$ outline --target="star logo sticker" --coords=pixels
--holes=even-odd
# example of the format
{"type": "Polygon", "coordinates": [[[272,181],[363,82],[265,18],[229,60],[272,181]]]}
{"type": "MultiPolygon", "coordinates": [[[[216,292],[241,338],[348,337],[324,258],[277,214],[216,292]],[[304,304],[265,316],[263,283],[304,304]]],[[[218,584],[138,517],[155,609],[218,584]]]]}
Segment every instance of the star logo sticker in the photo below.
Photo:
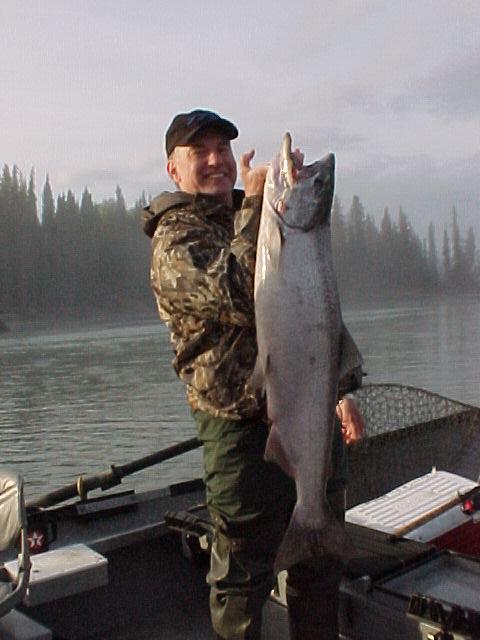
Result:
{"type": "Polygon", "coordinates": [[[45,535],[42,531],[38,530],[33,530],[28,536],[29,549],[33,553],[37,553],[43,550],[45,545],[45,535]]]}

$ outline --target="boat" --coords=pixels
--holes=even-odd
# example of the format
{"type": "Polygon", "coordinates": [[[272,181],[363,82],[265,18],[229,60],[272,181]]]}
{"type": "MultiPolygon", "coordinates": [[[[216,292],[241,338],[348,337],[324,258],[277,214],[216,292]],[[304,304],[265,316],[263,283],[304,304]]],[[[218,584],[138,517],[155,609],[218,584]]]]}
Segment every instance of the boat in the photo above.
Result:
{"type": "MultiPolygon", "coordinates": [[[[411,639],[469,640],[480,637],[480,523],[476,523],[480,509],[480,409],[424,390],[397,384],[364,385],[354,394],[367,423],[367,437],[349,447],[350,476],[347,501],[347,530],[359,555],[347,568],[341,587],[340,632],[342,640],[411,639]],[[443,506],[424,510],[410,527],[388,532],[351,520],[361,506],[383,500],[403,487],[427,477],[442,478],[442,473],[464,479],[468,488],[450,495],[443,506]],[[452,510],[461,514],[461,524],[427,540],[414,534],[446,517],[452,510]]],[[[22,498],[21,479],[13,476],[19,525],[30,542],[26,549],[12,549],[0,562],[2,580],[14,582],[19,568],[28,579],[5,612],[0,604],[0,639],[5,640],[154,640],[200,640],[211,638],[206,579],[212,530],[206,507],[203,482],[200,478],[145,492],[121,491],[121,477],[200,445],[193,439],[91,478],[80,478],[69,486],[27,502],[22,498]],[[90,495],[97,486],[104,489],[101,495],[90,495]]],[[[285,640],[289,637],[285,596],[285,575],[281,573],[264,611],[263,640],[285,640]]],[[[410,494],[409,501],[419,497],[418,491],[410,494]]],[[[3,503],[0,491],[0,520],[3,503]]]]}

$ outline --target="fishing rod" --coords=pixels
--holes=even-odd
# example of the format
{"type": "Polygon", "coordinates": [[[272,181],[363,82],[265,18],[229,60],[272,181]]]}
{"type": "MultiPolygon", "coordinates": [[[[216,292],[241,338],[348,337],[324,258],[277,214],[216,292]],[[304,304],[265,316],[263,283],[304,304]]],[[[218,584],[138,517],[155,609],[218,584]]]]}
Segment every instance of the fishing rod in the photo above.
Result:
{"type": "Polygon", "coordinates": [[[49,507],[79,496],[81,500],[86,500],[88,492],[97,489],[107,490],[122,483],[122,478],[159,463],[200,447],[202,443],[195,437],[170,446],[157,452],[122,465],[111,465],[110,470],[99,474],[87,477],[81,476],[73,483],[39,497],[29,500],[26,504],[26,508],[42,508],[49,507]]]}

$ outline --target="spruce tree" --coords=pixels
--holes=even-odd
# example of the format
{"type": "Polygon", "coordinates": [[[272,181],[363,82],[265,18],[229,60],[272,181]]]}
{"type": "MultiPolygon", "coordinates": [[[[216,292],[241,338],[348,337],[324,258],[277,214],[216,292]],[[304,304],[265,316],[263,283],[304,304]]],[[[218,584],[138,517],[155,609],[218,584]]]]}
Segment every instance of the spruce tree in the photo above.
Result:
{"type": "Polygon", "coordinates": [[[337,279],[341,290],[346,284],[346,274],[348,266],[346,261],[347,247],[347,242],[346,223],[339,197],[335,195],[332,208],[331,219],[332,247],[334,261],[337,279]]]}
{"type": "Polygon", "coordinates": [[[30,175],[28,187],[23,193],[23,204],[21,212],[21,235],[23,239],[21,251],[22,295],[23,293],[22,307],[26,310],[33,314],[38,307],[39,289],[39,273],[41,249],[41,233],[36,201],[34,173],[32,168],[30,175]]]}
{"type": "Polygon", "coordinates": [[[479,279],[478,266],[476,263],[476,244],[475,235],[472,227],[470,226],[467,232],[464,249],[464,261],[465,273],[470,288],[478,289],[480,285],[479,279]]]}
{"type": "Polygon", "coordinates": [[[450,284],[451,278],[451,259],[450,242],[447,229],[445,227],[443,237],[443,245],[442,249],[443,261],[444,281],[447,288],[450,284]]]}
{"type": "Polygon", "coordinates": [[[102,288],[103,275],[101,269],[102,226],[98,209],[94,203],[92,196],[86,187],[81,196],[80,214],[81,258],[81,277],[79,285],[79,295],[81,304],[84,309],[92,311],[102,304],[101,290],[102,288]]]}
{"type": "Polygon", "coordinates": [[[438,286],[439,282],[438,269],[438,258],[435,237],[435,231],[433,223],[430,223],[428,229],[427,254],[427,259],[428,265],[431,284],[435,290],[438,286]]]}
{"type": "Polygon", "coordinates": [[[47,173],[42,195],[42,244],[40,274],[40,301],[39,308],[44,312],[50,311],[55,308],[56,300],[56,292],[58,289],[58,270],[59,270],[57,250],[57,235],[55,205],[52,191],[48,174],[47,173]]]}
{"type": "Polygon", "coordinates": [[[5,164],[3,168],[2,175],[0,181],[0,313],[10,312],[12,307],[12,271],[14,268],[14,257],[12,254],[12,247],[14,232],[14,222],[12,218],[13,202],[13,190],[12,179],[9,167],[5,164]]]}
{"type": "Polygon", "coordinates": [[[452,283],[456,286],[462,286],[464,283],[464,277],[463,258],[462,243],[456,209],[454,206],[452,209],[452,243],[451,266],[451,275],[452,283]]]}
{"type": "Polygon", "coordinates": [[[355,288],[364,288],[367,282],[358,278],[359,273],[367,274],[368,269],[366,255],[366,219],[364,209],[359,197],[354,195],[348,216],[347,235],[348,251],[346,257],[347,268],[350,274],[355,274],[355,288]]]}
{"type": "Polygon", "coordinates": [[[53,227],[54,222],[55,212],[55,207],[53,195],[49,179],[49,175],[47,173],[42,195],[42,224],[45,230],[53,227]]]}

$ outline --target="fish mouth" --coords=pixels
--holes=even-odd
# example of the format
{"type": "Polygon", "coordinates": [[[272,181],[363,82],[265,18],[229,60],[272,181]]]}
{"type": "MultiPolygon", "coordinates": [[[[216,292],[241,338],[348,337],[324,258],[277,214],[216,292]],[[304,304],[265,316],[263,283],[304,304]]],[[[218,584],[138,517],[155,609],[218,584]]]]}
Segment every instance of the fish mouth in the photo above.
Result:
{"type": "Polygon", "coordinates": [[[265,186],[265,193],[272,210],[281,220],[282,226],[307,231],[317,224],[323,224],[329,220],[333,195],[334,184],[335,156],[331,153],[320,159],[308,165],[303,164],[303,154],[298,151],[292,152],[292,138],[290,133],[286,132],[283,137],[281,148],[271,166],[265,186]]]}

